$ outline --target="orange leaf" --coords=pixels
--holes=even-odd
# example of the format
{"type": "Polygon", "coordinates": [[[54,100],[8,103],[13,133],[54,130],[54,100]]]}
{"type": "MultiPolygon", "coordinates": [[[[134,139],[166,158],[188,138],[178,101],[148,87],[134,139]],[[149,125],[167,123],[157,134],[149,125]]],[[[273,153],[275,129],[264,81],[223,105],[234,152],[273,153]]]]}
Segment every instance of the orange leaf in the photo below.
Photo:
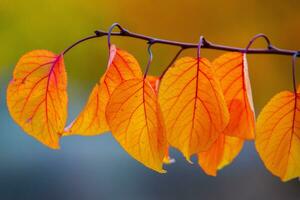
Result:
{"type": "MultiPolygon", "coordinates": [[[[147,79],[151,86],[154,90],[157,95],[158,92],[159,84],[160,80],[160,77],[153,76],[149,75],[147,75],[146,78],[147,79]]],[[[167,150],[166,154],[163,161],[166,164],[171,164],[175,162],[175,159],[170,157],[169,154],[169,150],[167,150]]]]}
{"type": "Polygon", "coordinates": [[[23,55],[15,67],[13,75],[13,79],[10,83],[7,90],[7,102],[9,111],[13,119],[30,135],[49,147],[56,149],[59,148],[59,139],[65,125],[67,116],[67,91],[66,93],[67,80],[64,63],[62,55],[58,55],[46,50],[36,50],[23,55]]]}
{"type": "Polygon", "coordinates": [[[110,96],[116,87],[122,82],[129,79],[142,76],[142,73],[139,65],[135,58],[130,54],[125,51],[116,48],[115,45],[112,45],[110,51],[110,56],[108,64],[107,70],[104,75],[99,82],[93,89],[91,94],[85,107],[76,119],[72,122],[70,126],[66,128],[66,131],[64,135],[69,135],[78,134],[86,136],[100,134],[109,130],[106,120],[105,113],[106,106],[108,102],[110,96]]]}
{"type": "Polygon", "coordinates": [[[206,174],[213,176],[217,176],[217,169],[221,169],[232,162],[234,158],[238,155],[242,148],[243,144],[243,140],[236,137],[228,136],[224,134],[220,134],[219,138],[218,138],[208,151],[198,153],[198,160],[199,164],[202,168],[206,174]]]}
{"type": "Polygon", "coordinates": [[[113,135],[123,148],[134,158],[146,166],[156,171],[161,173],[165,172],[162,167],[163,163],[163,159],[166,154],[167,148],[167,141],[165,135],[165,130],[159,105],[158,106],[157,96],[147,80],[139,79],[131,79],[120,84],[112,94],[106,109],[106,118],[113,135]]]}
{"type": "Polygon", "coordinates": [[[266,167],[275,175],[280,177],[284,181],[286,181],[300,176],[300,85],[296,94],[289,91],[284,91],[274,96],[263,109],[258,117],[256,131],[256,139],[255,144],[258,152],[266,167]]]}
{"type": "Polygon", "coordinates": [[[229,115],[220,84],[216,77],[211,63],[206,58],[197,59],[189,57],[185,57],[176,61],[174,65],[170,68],[162,79],[159,89],[159,99],[166,126],[167,136],[169,144],[180,150],[188,160],[191,155],[208,149],[216,140],[227,125],[229,119],[229,115]]]}
{"type": "Polygon", "coordinates": [[[246,58],[246,54],[239,53],[235,52],[227,53],[222,55],[213,62],[214,67],[215,66],[217,77],[219,78],[224,94],[225,99],[229,110],[230,116],[230,121],[228,125],[224,131],[225,134],[242,138],[243,139],[254,139],[254,127],[255,121],[253,104],[251,88],[249,79],[247,62],[246,58]]]}

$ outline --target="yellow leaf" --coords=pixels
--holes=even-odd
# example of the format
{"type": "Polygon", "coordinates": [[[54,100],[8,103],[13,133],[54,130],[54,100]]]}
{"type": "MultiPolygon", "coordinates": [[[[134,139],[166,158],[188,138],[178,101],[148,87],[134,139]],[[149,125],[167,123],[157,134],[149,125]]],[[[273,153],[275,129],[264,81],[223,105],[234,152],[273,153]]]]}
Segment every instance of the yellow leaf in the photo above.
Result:
{"type": "Polygon", "coordinates": [[[279,177],[284,181],[286,181],[300,176],[300,88],[299,86],[296,94],[289,91],[284,91],[274,96],[263,109],[258,117],[256,131],[256,140],[255,142],[256,148],[262,160],[267,168],[275,175],[279,177]]]}
{"type": "Polygon", "coordinates": [[[62,55],[58,55],[46,50],[36,50],[28,53],[21,57],[15,68],[13,75],[13,79],[10,83],[7,90],[7,102],[9,111],[12,117],[23,129],[27,133],[49,147],[55,149],[59,148],[59,139],[65,125],[67,117],[67,91],[66,93],[67,80],[64,63],[62,55]]]}
{"type": "MultiPolygon", "coordinates": [[[[157,95],[158,91],[160,81],[160,77],[153,76],[149,75],[147,75],[146,78],[147,79],[151,86],[154,90],[157,95]]],[[[175,162],[175,159],[170,157],[169,154],[169,150],[167,150],[166,154],[163,161],[164,161],[165,164],[171,164],[175,162]]]]}
{"type": "Polygon", "coordinates": [[[163,159],[166,154],[167,148],[167,142],[165,134],[165,129],[159,105],[157,100],[157,96],[147,80],[139,79],[132,79],[123,82],[117,87],[111,96],[106,109],[106,118],[113,135],[123,148],[134,158],[146,166],[156,171],[161,173],[165,172],[162,167],[163,163],[163,159]]]}
{"type": "Polygon", "coordinates": [[[243,140],[236,137],[228,136],[224,134],[220,134],[219,138],[218,138],[208,151],[198,153],[198,160],[199,164],[202,168],[206,174],[213,176],[217,176],[217,169],[221,169],[233,161],[234,158],[238,155],[241,150],[243,146],[243,140]]]}
{"type": "Polygon", "coordinates": [[[230,52],[222,55],[213,62],[213,66],[215,66],[217,77],[219,78],[227,105],[229,110],[230,116],[230,121],[228,125],[224,131],[225,134],[242,138],[243,139],[254,139],[255,120],[254,111],[251,88],[249,79],[247,62],[246,58],[246,54],[235,52],[230,52]]]}
{"type": "Polygon", "coordinates": [[[106,72],[99,82],[93,89],[86,105],[79,115],[66,129],[64,135],[70,135],[77,134],[85,136],[100,134],[109,131],[105,116],[105,110],[110,96],[116,87],[122,82],[133,78],[143,76],[139,65],[135,58],[130,54],[125,51],[116,48],[115,45],[111,45],[110,56],[106,72]]]}
{"type": "Polygon", "coordinates": [[[184,57],[176,61],[174,65],[169,69],[162,79],[159,89],[159,100],[164,118],[165,122],[168,141],[170,145],[180,150],[188,160],[192,154],[207,150],[216,140],[227,125],[229,119],[229,115],[220,84],[217,78],[216,78],[214,70],[211,64],[207,59],[203,58],[200,59],[188,57],[184,57]]]}

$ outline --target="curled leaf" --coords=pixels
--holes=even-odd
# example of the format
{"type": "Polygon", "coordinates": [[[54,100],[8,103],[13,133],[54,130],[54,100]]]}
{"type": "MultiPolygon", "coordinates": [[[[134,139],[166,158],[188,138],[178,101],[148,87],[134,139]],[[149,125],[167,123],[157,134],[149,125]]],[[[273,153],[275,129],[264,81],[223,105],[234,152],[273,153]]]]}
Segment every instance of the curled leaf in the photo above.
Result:
{"type": "Polygon", "coordinates": [[[263,109],[258,117],[256,129],[256,138],[255,142],[256,148],[262,160],[267,168],[275,175],[279,177],[284,181],[286,181],[300,176],[300,86],[298,89],[297,94],[289,91],[284,91],[274,96],[263,109]]]}
{"type": "Polygon", "coordinates": [[[215,68],[217,77],[219,78],[227,105],[229,110],[230,116],[230,121],[228,125],[224,131],[225,134],[242,138],[243,139],[254,139],[255,120],[254,111],[251,88],[248,72],[247,60],[246,59],[246,54],[235,52],[227,53],[222,55],[218,58],[214,60],[213,65],[215,68]]]}
{"type": "Polygon", "coordinates": [[[139,65],[135,58],[130,54],[122,50],[115,47],[115,45],[111,45],[110,54],[108,65],[105,73],[97,85],[93,89],[90,95],[87,103],[84,108],[76,119],[67,127],[64,135],[70,135],[77,134],[86,136],[90,135],[94,135],[103,133],[109,130],[106,120],[105,113],[106,106],[108,102],[110,96],[116,87],[122,82],[133,78],[143,76],[139,65]]]}
{"type": "Polygon", "coordinates": [[[162,167],[163,163],[163,159],[166,154],[167,148],[167,142],[165,134],[165,129],[159,105],[157,100],[157,96],[147,80],[139,79],[132,79],[123,82],[117,87],[111,96],[106,109],[106,118],[113,135],[123,148],[134,158],[146,166],[156,171],[161,173],[165,172],[162,167]]]}
{"type": "Polygon", "coordinates": [[[28,53],[21,57],[15,68],[13,75],[13,79],[10,83],[7,90],[7,103],[9,111],[13,119],[30,135],[49,147],[55,149],[59,148],[59,139],[65,125],[67,117],[67,94],[66,90],[67,84],[67,78],[63,59],[62,55],[58,55],[46,50],[36,50],[28,53]]]}
{"type": "Polygon", "coordinates": [[[222,134],[221,133],[219,137],[209,149],[209,150],[204,152],[200,152],[198,155],[198,160],[199,164],[202,168],[206,174],[213,176],[217,176],[217,170],[221,169],[232,162],[234,158],[238,155],[241,150],[243,146],[243,140],[239,138],[225,135],[226,134],[222,134]]]}
{"type": "Polygon", "coordinates": [[[159,99],[166,126],[167,137],[170,145],[180,150],[188,160],[192,154],[207,150],[216,140],[227,125],[229,119],[229,115],[220,84],[217,78],[216,78],[214,70],[211,64],[207,59],[203,58],[198,59],[189,57],[185,57],[176,61],[174,65],[169,69],[162,79],[159,89],[159,99]]]}

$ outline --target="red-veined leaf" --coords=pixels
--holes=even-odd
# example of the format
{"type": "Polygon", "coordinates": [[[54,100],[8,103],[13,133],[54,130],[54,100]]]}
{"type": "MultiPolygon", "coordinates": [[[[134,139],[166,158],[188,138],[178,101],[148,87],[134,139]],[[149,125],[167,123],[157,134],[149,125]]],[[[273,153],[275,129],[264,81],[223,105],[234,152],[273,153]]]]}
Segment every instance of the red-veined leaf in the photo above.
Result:
{"type": "Polygon", "coordinates": [[[162,167],[163,163],[163,159],[166,154],[167,148],[167,141],[165,135],[165,129],[159,105],[157,100],[157,96],[147,80],[139,79],[131,79],[120,84],[115,90],[111,96],[106,109],[106,118],[113,135],[123,148],[134,158],[146,166],[156,171],[161,173],[165,172],[162,167]]]}
{"type": "MultiPolygon", "coordinates": [[[[153,76],[149,75],[147,75],[146,78],[150,84],[152,88],[153,88],[157,95],[159,86],[160,81],[160,77],[153,76]]],[[[165,164],[171,164],[175,162],[175,159],[170,157],[169,154],[169,149],[166,153],[166,154],[163,161],[164,161],[165,164]]]]}
{"type": "Polygon", "coordinates": [[[258,117],[256,129],[256,137],[255,144],[258,152],[266,167],[275,175],[279,177],[284,181],[286,181],[300,176],[300,85],[296,94],[294,92],[284,91],[274,96],[263,109],[258,117]]]}
{"type": "Polygon", "coordinates": [[[221,169],[232,162],[234,158],[238,155],[241,150],[243,146],[243,140],[239,138],[230,136],[224,134],[220,134],[219,138],[216,140],[214,144],[210,147],[208,151],[198,153],[198,160],[199,164],[202,168],[206,174],[213,176],[217,176],[217,170],[221,169]]]}
{"type": "Polygon", "coordinates": [[[89,135],[94,135],[103,133],[109,130],[106,120],[105,113],[106,106],[108,102],[110,96],[116,87],[122,82],[129,79],[142,76],[142,73],[139,65],[135,58],[130,54],[123,50],[116,48],[115,45],[111,45],[110,56],[107,69],[104,75],[99,82],[93,89],[86,105],[82,112],[79,115],[71,124],[66,130],[65,135],[70,135],[77,134],[86,136],[89,135]]]}
{"type": "Polygon", "coordinates": [[[10,83],[7,90],[7,102],[9,111],[13,119],[30,135],[49,147],[56,149],[59,148],[59,139],[65,125],[67,117],[67,94],[66,90],[67,84],[67,78],[63,59],[62,55],[58,55],[46,50],[36,50],[28,53],[21,57],[15,68],[13,75],[13,79],[10,83]]]}
{"type": "Polygon", "coordinates": [[[167,71],[161,81],[159,89],[159,101],[162,108],[162,112],[165,120],[167,136],[169,144],[180,150],[188,160],[192,154],[207,150],[216,140],[227,125],[229,118],[228,110],[224,98],[220,84],[217,78],[216,78],[214,70],[210,62],[204,58],[197,58],[185,57],[176,61],[174,65],[167,71]]]}
{"type": "Polygon", "coordinates": [[[229,110],[230,116],[230,121],[228,125],[224,131],[225,134],[242,138],[243,139],[254,139],[255,120],[254,111],[251,88],[248,72],[247,60],[246,59],[246,54],[235,52],[230,52],[222,55],[218,58],[213,61],[213,66],[215,66],[217,77],[219,78],[227,105],[229,110]]]}

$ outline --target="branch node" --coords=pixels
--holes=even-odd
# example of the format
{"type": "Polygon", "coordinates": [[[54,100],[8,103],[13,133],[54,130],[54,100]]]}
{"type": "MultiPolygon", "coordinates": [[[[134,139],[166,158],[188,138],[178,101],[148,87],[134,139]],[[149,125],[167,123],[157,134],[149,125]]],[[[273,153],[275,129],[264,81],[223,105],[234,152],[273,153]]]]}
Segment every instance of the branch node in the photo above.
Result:
{"type": "Polygon", "coordinates": [[[156,43],[157,41],[157,39],[153,38],[154,39],[149,39],[147,43],[147,44],[152,45],[156,43]]]}
{"type": "Polygon", "coordinates": [[[101,30],[98,30],[94,31],[95,35],[99,37],[101,37],[107,35],[107,33],[101,30]]]}
{"type": "Polygon", "coordinates": [[[202,47],[210,47],[211,46],[211,42],[207,41],[203,36],[202,41],[202,47]]]}
{"type": "Polygon", "coordinates": [[[122,28],[121,30],[120,28],[120,34],[124,36],[129,36],[130,34],[130,32],[126,29],[122,28]]]}
{"type": "Polygon", "coordinates": [[[275,50],[277,48],[275,47],[271,44],[269,44],[267,48],[269,50],[275,50]]]}

